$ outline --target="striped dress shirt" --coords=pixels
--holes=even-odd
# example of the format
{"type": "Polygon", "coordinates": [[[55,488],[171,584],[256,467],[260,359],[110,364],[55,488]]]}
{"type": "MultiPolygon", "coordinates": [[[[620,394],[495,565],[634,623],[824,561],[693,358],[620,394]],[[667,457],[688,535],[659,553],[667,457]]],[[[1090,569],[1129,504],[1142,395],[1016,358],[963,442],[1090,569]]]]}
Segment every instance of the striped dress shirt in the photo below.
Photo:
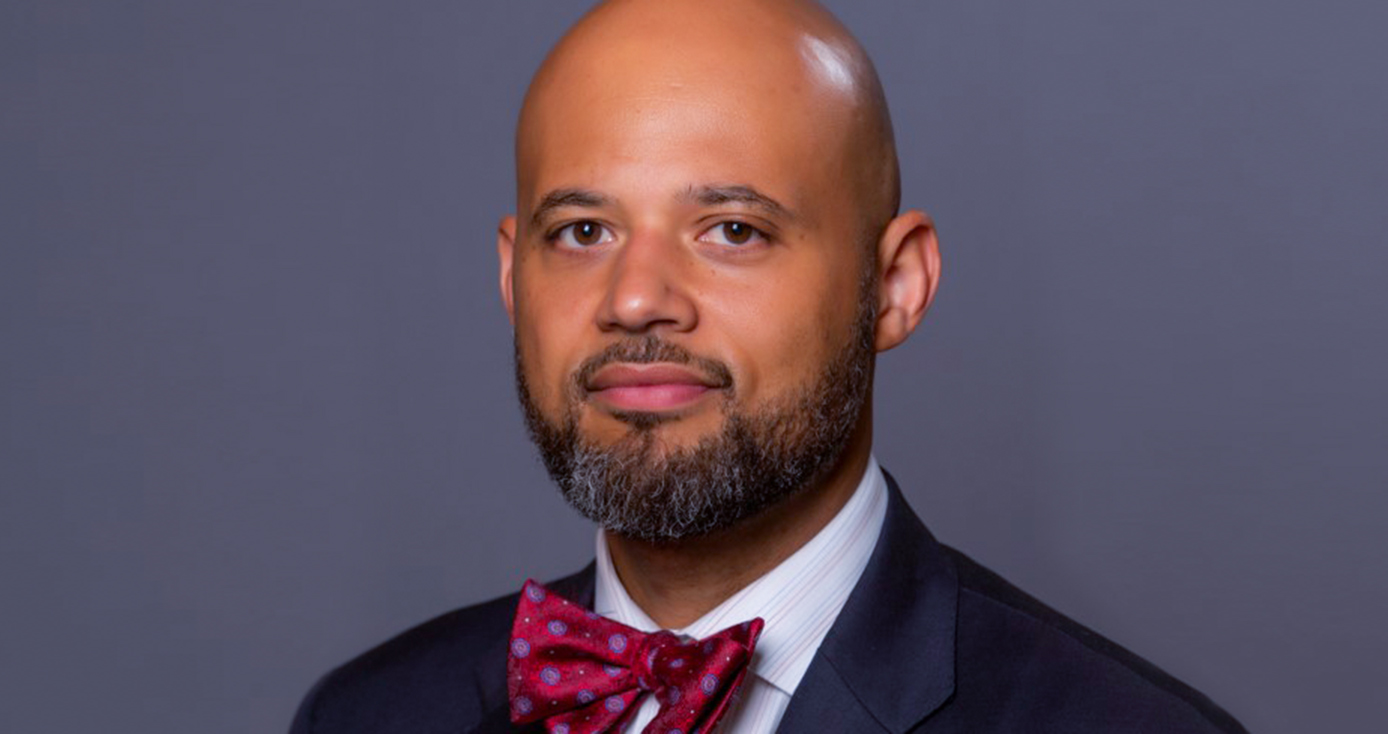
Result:
{"type": "MultiPolygon", "coordinates": [[[[871,458],[856,491],[837,515],[813,538],[782,563],[685,628],[671,631],[688,638],[701,638],[760,615],[766,623],[737,702],[718,727],[720,734],[773,734],[819,646],[860,577],[875,546],[885,518],[887,502],[886,482],[875,458],[871,458]]],[[[661,628],[631,599],[615,572],[602,531],[598,530],[595,612],[648,633],[661,628]]],[[[624,730],[628,734],[638,733],[655,717],[660,705],[648,694],[624,730]]]]}

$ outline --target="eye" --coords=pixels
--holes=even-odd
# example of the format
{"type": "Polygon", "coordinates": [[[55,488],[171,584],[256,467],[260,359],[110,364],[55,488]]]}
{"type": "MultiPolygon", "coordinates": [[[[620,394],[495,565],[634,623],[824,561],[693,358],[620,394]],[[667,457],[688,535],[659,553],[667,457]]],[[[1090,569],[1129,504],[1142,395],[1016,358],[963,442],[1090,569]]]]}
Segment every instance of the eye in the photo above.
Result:
{"type": "Polygon", "coordinates": [[[753,226],[744,222],[734,220],[719,223],[704,232],[699,238],[700,240],[733,247],[739,247],[758,242],[764,242],[768,239],[765,233],[753,226]]]}
{"type": "Polygon", "coordinates": [[[550,239],[564,246],[576,249],[586,248],[612,241],[614,237],[610,230],[598,222],[587,220],[583,220],[566,225],[550,235],[550,239]]]}

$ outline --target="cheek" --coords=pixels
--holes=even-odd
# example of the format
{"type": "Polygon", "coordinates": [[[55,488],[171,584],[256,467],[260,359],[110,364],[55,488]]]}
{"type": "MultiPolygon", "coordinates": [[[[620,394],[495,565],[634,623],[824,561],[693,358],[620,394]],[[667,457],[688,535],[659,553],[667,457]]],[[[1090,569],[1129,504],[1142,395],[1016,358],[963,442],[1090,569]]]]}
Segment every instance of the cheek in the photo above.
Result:
{"type": "Polygon", "coordinates": [[[544,412],[553,415],[562,409],[571,372],[581,358],[579,339],[584,332],[575,316],[579,311],[566,301],[562,291],[519,279],[516,284],[515,329],[514,337],[523,374],[532,399],[544,412]]]}
{"type": "Polygon", "coordinates": [[[519,310],[514,334],[518,376],[522,381],[531,403],[546,415],[554,416],[559,406],[555,398],[557,394],[550,374],[548,354],[541,347],[544,343],[542,336],[527,328],[525,320],[519,317],[519,310]]]}
{"type": "Polygon", "coordinates": [[[852,325],[856,311],[856,278],[845,281],[826,271],[809,270],[796,277],[784,275],[704,301],[721,305],[716,309],[704,309],[710,321],[716,319],[732,347],[743,395],[754,403],[775,399],[816,379],[830,356],[837,353],[852,325]]]}

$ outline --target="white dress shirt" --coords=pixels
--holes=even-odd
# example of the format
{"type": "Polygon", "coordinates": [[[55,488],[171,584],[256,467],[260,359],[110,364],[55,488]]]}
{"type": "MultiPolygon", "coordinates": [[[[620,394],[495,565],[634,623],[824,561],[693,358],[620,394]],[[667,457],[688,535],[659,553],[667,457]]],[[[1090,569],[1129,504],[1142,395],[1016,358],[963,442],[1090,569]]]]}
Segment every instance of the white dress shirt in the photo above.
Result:
{"type": "MultiPolygon", "coordinates": [[[[720,734],[773,734],[822,640],[837,617],[868,562],[883,525],[887,504],[886,482],[875,458],[870,457],[864,476],[849,501],[821,531],[787,559],[684,629],[672,630],[676,635],[697,639],[758,616],[766,622],[735,706],[728,711],[718,728],[720,734]]],[[[595,612],[648,633],[661,628],[631,599],[614,570],[602,530],[598,530],[595,612]]],[[[648,693],[623,732],[638,733],[656,716],[660,704],[648,693]]]]}

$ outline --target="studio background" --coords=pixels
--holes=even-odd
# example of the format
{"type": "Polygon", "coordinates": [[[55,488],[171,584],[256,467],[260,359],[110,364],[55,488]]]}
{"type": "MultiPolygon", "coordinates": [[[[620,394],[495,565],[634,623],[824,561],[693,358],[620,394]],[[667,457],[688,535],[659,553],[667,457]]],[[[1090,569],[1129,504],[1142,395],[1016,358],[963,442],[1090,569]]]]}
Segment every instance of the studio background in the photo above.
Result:
{"type": "MultiPolygon", "coordinates": [[[[530,72],[584,4],[549,1],[256,2],[9,0],[0,10],[0,730],[7,732],[283,732],[301,695],[328,668],[424,618],[580,568],[591,557],[592,530],[558,499],[524,436],[512,385],[510,332],[496,289],[494,225],[513,206],[512,123],[530,72]]],[[[1388,453],[1386,242],[1388,5],[1373,2],[855,1],[829,2],[875,56],[895,116],[907,202],[935,215],[944,247],[945,277],[935,306],[911,342],[879,360],[877,454],[933,531],[1048,602],[1207,692],[1257,733],[1379,731],[1388,672],[1388,453]]]]}

